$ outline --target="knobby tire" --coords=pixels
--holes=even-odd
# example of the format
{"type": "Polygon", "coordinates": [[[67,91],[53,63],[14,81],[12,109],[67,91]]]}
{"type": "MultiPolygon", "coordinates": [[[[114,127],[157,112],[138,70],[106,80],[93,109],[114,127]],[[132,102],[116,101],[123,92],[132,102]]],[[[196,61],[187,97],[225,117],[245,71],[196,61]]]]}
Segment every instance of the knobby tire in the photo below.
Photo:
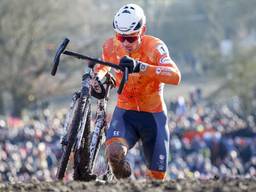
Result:
{"type": "Polygon", "coordinates": [[[87,107],[89,107],[87,115],[83,118],[87,120],[86,121],[85,126],[80,148],[75,150],[74,159],[74,172],[73,179],[76,180],[81,180],[88,181],[92,179],[90,167],[90,150],[89,145],[90,147],[91,133],[91,110],[90,106],[87,107]]]}
{"type": "Polygon", "coordinates": [[[62,154],[59,165],[57,173],[57,179],[61,180],[62,179],[64,178],[65,174],[65,173],[71,152],[77,136],[78,130],[80,123],[81,118],[83,111],[83,99],[80,97],[77,102],[78,102],[76,107],[74,113],[71,123],[68,129],[69,131],[68,135],[67,140],[68,141],[63,153],[62,154]]]}

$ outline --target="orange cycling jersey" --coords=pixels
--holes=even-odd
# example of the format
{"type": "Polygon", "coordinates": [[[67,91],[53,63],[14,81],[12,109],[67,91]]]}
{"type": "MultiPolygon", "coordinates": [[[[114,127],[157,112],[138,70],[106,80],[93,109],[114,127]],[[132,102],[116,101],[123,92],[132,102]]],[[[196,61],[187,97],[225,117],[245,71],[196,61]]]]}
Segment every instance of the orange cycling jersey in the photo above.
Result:
{"type": "MultiPolygon", "coordinates": [[[[171,84],[175,85],[179,84],[180,80],[180,72],[176,65],[172,60],[169,55],[168,50],[165,44],[159,39],[148,35],[144,35],[141,42],[140,47],[136,50],[130,53],[125,50],[122,46],[121,42],[114,37],[109,39],[104,43],[103,47],[102,60],[114,63],[118,63],[123,56],[128,55],[133,58],[147,64],[141,65],[139,73],[135,73],[129,74],[128,81],[125,85],[122,93],[118,95],[118,99],[117,106],[122,109],[139,111],[150,112],[161,112],[165,109],[165,105],[163,97],[163,88],[164,84],[171,84]]],[[[101,79],[111,68],[101,65],[97,65],[95,69],[101,79]]],[[[122,76],[122,72],[115,70],[115,75],[117,83],[117,86],[119,86],[122,76]]]]}

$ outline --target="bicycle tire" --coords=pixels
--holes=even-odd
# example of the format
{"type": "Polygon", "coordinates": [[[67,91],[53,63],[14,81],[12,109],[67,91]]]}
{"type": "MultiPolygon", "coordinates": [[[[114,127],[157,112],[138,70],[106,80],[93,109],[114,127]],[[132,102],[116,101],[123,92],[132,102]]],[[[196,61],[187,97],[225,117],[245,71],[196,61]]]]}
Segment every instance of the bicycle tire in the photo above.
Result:
{"type": "Polygon", "coordinates": [[[90,150],[89,145],[90,147],[91,133],[91,107],[89,106],[88,112],[86,117],[83,117],[87,119],[86,120],[85,126],[80,148],[75,150],[74,153],[74,170],[73,179],[75,180],[79,180],[88,181],[96,179],[96,177],[92,175],[89,165],[90,163],[90,150]]]}
{"type": "Polygon", "coordinates": [[[62,180],[64,178],[67,166],[72,149],[75,142],[78,131],[79,125],[80,125],[80,121],[83,111],[83,106],[84,102],[82,98],[80,96],[77,101],[77,105],[75,106],[74,113],[71,123],[68,129],[67,142],[67,144],[61,157],[57,172],[56,176],[58,180],[62,180]]]}

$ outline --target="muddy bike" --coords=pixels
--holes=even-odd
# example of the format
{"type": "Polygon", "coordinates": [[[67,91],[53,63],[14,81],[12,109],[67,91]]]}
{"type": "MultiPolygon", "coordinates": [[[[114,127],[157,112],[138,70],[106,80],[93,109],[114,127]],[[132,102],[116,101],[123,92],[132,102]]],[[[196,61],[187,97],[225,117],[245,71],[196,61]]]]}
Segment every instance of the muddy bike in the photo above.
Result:
{"type": "MultiPolygon", "coordinates": [[[[121,93],[125,83],[128,79],[128,69],[112,63],[106,62],[77,53],[65,50],[70,40],[66,38],[57,49],[54,60],[54,64],[51,73],[54,77],[57,71],[61,55],[63,54],[77,58],[90,61],[88,67],[89,71],[83,74],[81,89],[74,93],[71,104],[68,111],[64,125],[64,131],[65,133],[61,140],[63,151],[61,158],[60,158],[56,177],[60,180],[64,178],[68,163],[70,160],[71,151],[74,155],[74,167],[73,179],[86,181],[95,180],[98,176],[93,171],[97,155],[102,144],[102,140],[106,126],[106,108],[110,90],[114,85],[114,79],[110,73],[107,73],[104,83],[95,79],[93,68],[96,63],[112,67],[123,72],[123,76],[118,90],[118,94],[121,93]],[[91,102],[92,97],[96,97],[97,101],[96,117],[94,126],[91,126],[92,115],[91,102]],[[92,86],[91,80],[97,81],[97,85],[92,86]]],[[[111,172],[108,165],[105,172],[102,176],[101,174],[101,179],[108,180],[111,176],[111,172]]]]}

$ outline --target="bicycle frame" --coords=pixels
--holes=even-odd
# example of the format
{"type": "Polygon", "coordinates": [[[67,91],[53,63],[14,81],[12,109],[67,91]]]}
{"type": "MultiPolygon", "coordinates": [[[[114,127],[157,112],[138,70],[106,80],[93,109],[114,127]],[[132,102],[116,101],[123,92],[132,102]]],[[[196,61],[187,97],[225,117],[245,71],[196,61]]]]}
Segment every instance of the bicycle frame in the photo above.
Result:
{"type": "MultiPolygon", "coordinates": [[[[97,99],[97,107],[95,123],[92,132],[89,130],[90,134],[90,138],[84,137],[85,131],[89,131],[87,129],[92,129],[85,125],[89,123],[87,118],[90,111],[90,102],[91,98],[90,91],[91,87],[90,85],[90,81],[93,77],[89,74],[94,70],[90,69],[92,70],[88,73],[83,74],[87,78],[83,78],[82,84],[81,91],[74,93],[72,100],[66,119],[64,126],[64,135],[67,135],[71,125],[72,115],[76,109],[76,103],[78,103],[80,98],[82,105],[82,115],[77,126],[77,132],[75,141],[72,146],[72,151],[77,152],[75,151],[84,150],[84,147],[88,148],[88,152],[89,156],[87,160],[88,160],[87,167],[85,167],[86,173],[91,174],[94,168],[95,161],[99,148],[106,125],[106,108],[110,89],[113,87],[109,80],[110,77],[105,78],[107,79],[104,84],[106,87],[106,96],[102,99],[97,99]],[[86,147],[85,142],[87,142],[86,147]]],[[[61,142],[63,146],[64,150],[68,142],[67,137],[64,137],[61,142]]],[[[77,162],[79,163],[80,161],[78,158],[77,162]]]]}
{"type": "MultiPolygon", "coordinates": [[[[60,162],[60,166],[58,167],[57,178],[61,180],[64,176],[67,165],[71,151],[75,151],[74,165],[74,169],[79,170],[80,167],[85,168],[85,172],[81,173],[86,175],[85,181],[96,179],[91,175],[94,167],[95,158],[96,158],[102,138],[103,131],[106,125],[106,107],[109,95],[110,89],[114,86],[111,80],[111,75],[107,74],[105,84],[104,82],[106,92],[102,92],[106,96],[97,101],[97,110],[96,115],[95,126],[92,132],[90,127],[91,101],[91,95],[92,89],[90,81],[95,78],[93,70],[94,65],[89,65],[90,71],[83,75],[82,85],[80,91],[75,93],[72,98],[72,102],[69,109],[64,126],[65,137],[63,137],[61,143],[63,146],[64,151],[61,158],[60,162]],[[82,150],[86,156],[85,158],[81,152],[82,150]]],[[[64,51],[69,41],[66,38],[57,51],[54,60],[54,64],[51,75],[55,75],[57,70],[61,54],[71,55],[80,59],[84,59],[102,64],[113,67],[123,71],[122,86],[118,90],[119,95],[123,88],[124,84],[127,80],[128,76],[128,72],[127,68],[122,68],[115,64],[105,62],[75,53],[68,51],[64,51]]],[[[76,177],[74,174],[74,179],[76,177]]]]}

